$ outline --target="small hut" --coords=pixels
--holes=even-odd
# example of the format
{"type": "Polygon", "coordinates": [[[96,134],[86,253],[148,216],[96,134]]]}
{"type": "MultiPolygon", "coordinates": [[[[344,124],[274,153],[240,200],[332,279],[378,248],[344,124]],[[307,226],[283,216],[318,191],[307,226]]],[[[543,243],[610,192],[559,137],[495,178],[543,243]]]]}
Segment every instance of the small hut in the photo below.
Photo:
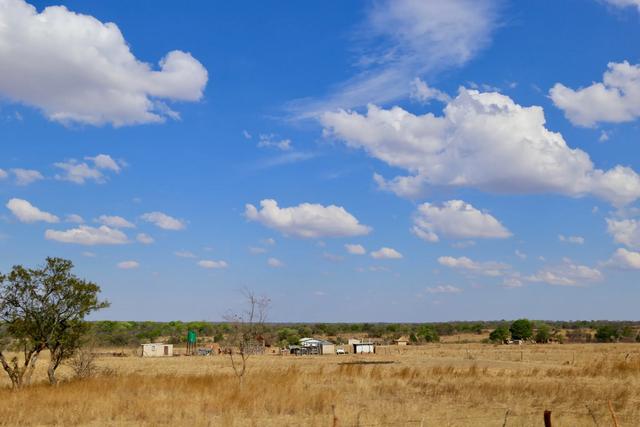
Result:
{"type": "Polygon", "coordinates": [[[372,343],[356,343],[352,345],[353,347],[353,353],[356,354],[362,354],[375,353],[375,345],[372,343]]]}
{"type": "Polygon", "coordinates": [[[409,342],[408,338],[403,336],[393,341],[398,346],[407,346],[409,342]]]}
{"type": "Polygon", "coordinates": [[[168,357],[173,356],[173,344],[153,343],[147,344],[142,344],[142,352],[141,357],[168,357]]]}

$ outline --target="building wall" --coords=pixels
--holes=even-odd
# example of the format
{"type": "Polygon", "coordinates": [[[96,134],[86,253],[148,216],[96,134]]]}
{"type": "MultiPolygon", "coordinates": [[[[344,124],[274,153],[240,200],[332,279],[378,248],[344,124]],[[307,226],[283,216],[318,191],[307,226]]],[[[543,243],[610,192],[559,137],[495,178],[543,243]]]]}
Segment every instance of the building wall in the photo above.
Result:
{"type": "Polygon", "coordinates": [[[155,343],[153,344],[146,344],[142,345],[142,357],[164,357],[173,356],[173,345],[169,344],[155,343]]]}
{"type": "Polygon", "coordinates": [[[375,353],[375,346],[372,344],[361,344],[357,345],[354,345],[354,353],[375,353]]]}
{"type": "Polygon", "coordinates": [[[321,354],[324,355],[335,355],[336,353],[336,348],[334,344],[323,344],[321,347],[321,354]]]}

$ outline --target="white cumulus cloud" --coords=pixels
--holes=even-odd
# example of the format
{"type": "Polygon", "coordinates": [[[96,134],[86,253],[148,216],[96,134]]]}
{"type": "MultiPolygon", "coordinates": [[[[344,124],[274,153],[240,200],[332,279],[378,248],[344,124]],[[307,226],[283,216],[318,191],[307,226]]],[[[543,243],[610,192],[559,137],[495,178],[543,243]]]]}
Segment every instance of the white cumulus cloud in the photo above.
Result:
{"type": "Polygon", "coordinates": [[[600,0],[612,6],[619,8],[635,7],[636,8],[640,11],[640,0],[600,0]]]}
{"type": "Polygon", "coordinates": [[[445,93],[435,88],[431,87],[425,82],[419,78],[415,78],[411,84],[411,90],[410,97],[422,103],[428,103],[432,100],[437,100],[446,103],[450,101],[450,97],[445,93]]]}
{"type": "Polygon", "coordinates": [[[188,53],[177,50],[169,52],[159,61],[159,68],[136,59],[116,23],[104,23],[91,16],[72,12],[63,6],[48,7],[41,11],[22,0],[0,0],[0,94],[5,98],[38,108],[51,120],[63,123],[79,123],[93,125],[111,124],[115,126],[163,122],[166,117],[177,118],[178,114],[170,109],[162,100],[177,101],[196,101],[201,99],[208,77],[206,69],[188,53]]]}
{"type": "Polygon", "coordinates": [[[561,134],[546,129],[543,109],[538,106],[525,107],[517,104],[509,97],[495,92],[481,92],[461,88],[456,98],[446,105],[442,117],[433,114],[415,115],[399,107],[384,109],[370,104],[366,114],[342,110],[323,114],[321,118],[326,134],[344,141],[350,147],[363,149],[371,156],[395,167],[407,170],[411,175],[397,177],[387,182],[380,176],[375,177],[381,188],[393,191],[401,196],[415,198],[422,195],[426,186],[445,186],[474,188],[494,193],[515,194],[554,193],[577,197],[591,194],[617,205],[629,204],[640,197],[640,177],[631,168],[618,165],[607,171],[595,168],[588,154],[581,150],[569,148],[561,134]]]}
{"type": "Polygon", "coordinates": [[[480,211],[462,200],[450,200],[439,206],[428,203],[424,203],[418,207],[413,219],[414,224],[412,231],[415,235],[429,242],[438,242],[440,235],[451,238],[461,239],[480,238],[509,238],[511,234],[497,219],[488,213],[480,211]]]}
{"type": "Polygon", "coordinates": [[[155,240],[150,236],[144,233],[139,233],[138,235],[137,233],[136,239],[138,242],[146,245],[154,243],[155,240]]]}
{"type": "Polygon", "coordinates": [[[284,267],[285,264],[280,260],[276,258],[272,257],[267,260],[268,267],[269,266],[273,268],[279,268],[284,267]]]}
{"type": "Polygon", "coordinates": [[[607,231],[613,238],[616,243],[619,243],[633,249],[640,249],[640,222],[634,219],[622,219],[618,220],[610,218],[606,218],[607,226],[607,231]]]}
{"type": "Polygon", "coordinates": [[[228,263],[226,261],[220,260],[200,260],[197,264],[201,267],[207,269],[224,269],[228,267],[228,263]]]}
{"type": "Polygon", "coordinates": [[[197,258],[197,256],[191,252],[190,251],[186,251],[182,250],[184,251],[176,251],[175,250],[174,255],[181,258],[197,258]]]}
{"type": "Polygon", "coordinates": [[[70,214],[65,217],[65,222],[80,224],[84,223],[84,221],[83,217],[77,214],[70,214]]]}
{"type": "Polygon", "coordinates": [[[593,83],[589,86],[575,90],[558,83],[548,93],[556,106],[564,111],[565,115],[573,124],[588,127],[594,126],[598,123],[617,123],[633,121],[640,117],[640,66],[623,61],[622,63],[608,63],[608,70],[604,73],[602,82],[593,83]]]}
{"type": "Polygon", "coordinates": [[[375,259],[399,259],[403,258],[403,255],[395,249],[386,247],[383,247],[378,250],[370,252],[371,257],[375,259]]]}
{"type": "Polygon", "coordinates": [[[258,147],[263,148],[275,148],[284,151],[292,150],[290,149],[292,148],[291,143],[292,143],[290,139],[281,139],[277,138],[275,134],[260,134],[259,136],[258,147]]]}
{"type": "Polygon", "coordinates": [[[514,252],[515,255],[522,260],[523,260],[527,259],[527,255],[521,251],[517,249],[514,252]]]}
{"type": "Polygon", "coordinates": [[[123,217],[117,216],[101,215],[96,221],[104,225],[114,228],[135,228],[135,225],[130,222],[123,217]]]}
{"type": "Polygon", "coordinates": [[[103,225],[97,228],[84,225],[77,226],[79,227],[62,231],[58,230],[46,230],[45,235],[46,239],[65,243],[85,245],[89,246],[96,245],[111,245],[124,244],[129,242],[128,238],[122,231],[103,225]]]}
{"type": "Polygon", "coordinates": [[[87,181],[91,180],[98,183],[104,183],[107,179],[106,171],[117,173],[121,171],[121,166],[110,155],[100,154],[94,157],[87,157],[81,162],[75,159],[72,159],[62,162],[53,163],[55,167],[62,170],[64,172],[55,176],[56,179],[72,182],[78,184],[83,184],[87,181]]]}
{"type": "Polygon", "coordinates": [[[6,206],[19,221],[26,223],[40,222],[55,223],[59,222],[59,218],[57,216],[39,209],[26,200],[16,198],[12,198],[7,202],[6,206]]]}
{"type": "Polygon", "coordinates": [[[96,168],[104,170],[110,170],[116,173],[119,173],[121,169],[121,165],[115,160],[111,156],[103,154],[99,154],[94,157],[86,157],[85,160],[89,160],[93,162],[96,168]]]}
{"type": "Polygon", "coordinates": [[[279,231],[285,235],[306,238],[331,237],[343,237],[363,235],[370,233],[370,228],[359,223],[357,219],[343,208],[335,205],[324,206],[319,204],[303,203],[295,207],[280,208],[275,200],[265,199],[260,202],[260,211],[253,204],[247,204],[245,208],[245,215],[249,220],[259,222],[265,226],[279,231]]]}
{"type": "Polygon", "coordinates": [[[588,283],[598,281],[602,279],[603,275],[598,269],[583,265],[576,264],[566,258],[561,265],[556,266],[546,267],[531,275],[523,278],[527,281],[532,282],[543,282],[551,285],[568,286],[584,286],[588,283]]]}
{"type": "Polygon", "coordinates": [[[358,244],[344,244],[345,248],[349,254],[358,255],[362,255],[366,254],[366,250],[362,245],[358,244]]]}
{"type": "Polygon", "coordinates": [[[184,229],[185,225],[183,221],[180,220],[163,213],[155,211],[155,212],[146,213],[141,216],[143,220],[151,223],[162,229],[175,231],[184,229]]]}
{"type": "Polygon", "coordinates": [[[123,261],[118,263],[117,266],[120,269],[135,269],[139,267],[139,263],[136,261],[128,260],[130,261],[123,261]]]}
{"type": "Polygon", "coordinates": [[[459,288],[452,285],[440,285],[432,287],[427,287],[426,290],[427,293],[435,294],[440,293],[451,293],[455,294],[463,292],[461,291],[463,290],[459,288]]]}
{"type": "Polygon", "coordinates": [[[559,241],[566,243],[569,243],[581,245],[584,244],[585,240],[584,237],[580,236],[566,236],[562,234],[561,233],[558,237],[559,241]]]}
{"type": "Polygon", "coordinates": [[[463,270],[491,277],[501,276],[511,267],[507,264],[493,261],[483,262],[475,261],[467,257],[460,257],[442,256],[438,258],[439,264],[450,268],[463,270]]]}
{"type": "Polygon", "coordinates": [[[24,186],[28,185],[34,182],[44,179],[44,177],[39,171],[35,170],[25,169],[19,168],[15,168],[10,170],[14,174],[16,181],[17,185],[24,186]]]}
{"type": "Polygon", "coordinates": [[[624,269],[633,269],[637,270],[640,269],[640,253],[628,250],[624,248],[618,248],[614,253],[609,260],[604,263],[605,266],[608,267],[624,269]]]}

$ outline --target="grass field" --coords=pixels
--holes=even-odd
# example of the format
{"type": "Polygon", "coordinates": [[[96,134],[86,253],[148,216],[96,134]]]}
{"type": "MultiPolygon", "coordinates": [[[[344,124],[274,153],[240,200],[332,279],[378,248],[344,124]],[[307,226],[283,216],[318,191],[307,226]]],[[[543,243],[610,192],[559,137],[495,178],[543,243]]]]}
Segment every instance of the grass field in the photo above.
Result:
{"type": "Polygon", "coordinates": [[[554,426],[613,426],[608,406],[609,400],[621,426],[640,426],[640,344],[566,344],[507,346],[451,343],[404,347],[380,347],[377,355],[313,356],[254,356],[249,360],[250,370],[241,389],[225,356],[160,358],[104,357],[97,361],[111,373],[86,380],[71,380],[69,368],[61,368],[61,377],[67,379],[55,388],[45,385],[46,354],[40,361],[33,386],[17,392],[9,391],[7,378],[2,378],[4,389],[0,389],[0,425],[106,425],[125,426],[152,425],[233,426],[372,426],[395,425],[422,426],[504,426],[527,426],[543,426],[543,410],[551,409],[554,426]],[[363,361],[393,363],[375,364],[346,364],[363,361]]]}

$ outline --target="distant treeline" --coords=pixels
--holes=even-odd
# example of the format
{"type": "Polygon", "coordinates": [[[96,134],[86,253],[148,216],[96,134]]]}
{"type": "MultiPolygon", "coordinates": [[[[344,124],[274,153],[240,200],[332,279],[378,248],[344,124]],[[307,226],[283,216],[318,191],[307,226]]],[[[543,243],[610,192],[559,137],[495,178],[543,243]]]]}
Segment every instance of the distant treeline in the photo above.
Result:
{"type": "MultiPolygon", "coordinates": [[[[499,321],[464,321],[429,323],[267,323],[264,337],[267,342],[274,344],[296,344],[301,337],[323,336],[342,344],[349,335],[365,336],[389,342],[400,337],[405,337],[415,343],[439,341],[440,337],[466,333],[482,335],[500,328],[509,328],[512,322],[505,320],[499,321]]],[[[161,339],[174,344],[186,343],[187,331],[195,330],[199,337],[222,343],[231,329],[228,323],[199,321],[191,322],[174,321],[168,322],[136,321],[90,321],[90,334],[97,345],[120,346],[130,346],[161,339]]],[[[563,330],[562,338],[570,342],[581,342],[602,341],[603,334],[590,334],[587,330],[604,331],[613,340],[636,340],[640,321],[530,321],[535,329],[548,328],[552,333],[563,330]]]]}

